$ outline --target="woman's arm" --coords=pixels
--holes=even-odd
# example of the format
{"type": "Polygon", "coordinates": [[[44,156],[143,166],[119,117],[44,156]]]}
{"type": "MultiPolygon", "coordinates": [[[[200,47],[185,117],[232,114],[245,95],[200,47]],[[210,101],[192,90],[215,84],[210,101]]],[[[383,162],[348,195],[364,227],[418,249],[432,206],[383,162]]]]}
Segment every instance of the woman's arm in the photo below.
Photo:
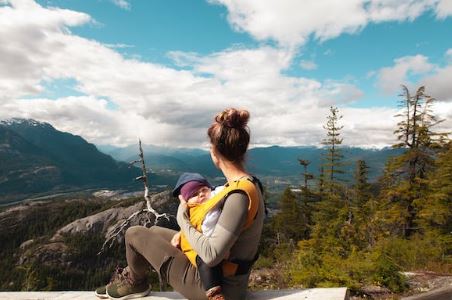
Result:
{"type": "Polygon", "coordinates": [[[193,248],[204,262],[209,266],[214,266],[221,262],[237,239],[246,221],[248,211],[249,199],[245,194],[237,192],[230,194],[226,199],[221,214],[212,234],[209,238],[205,236],[194,228],[189,221],[188,212],[186,204],[182,203],[179,207],[177,215],[177,219],[179,226],[193,248]]]}

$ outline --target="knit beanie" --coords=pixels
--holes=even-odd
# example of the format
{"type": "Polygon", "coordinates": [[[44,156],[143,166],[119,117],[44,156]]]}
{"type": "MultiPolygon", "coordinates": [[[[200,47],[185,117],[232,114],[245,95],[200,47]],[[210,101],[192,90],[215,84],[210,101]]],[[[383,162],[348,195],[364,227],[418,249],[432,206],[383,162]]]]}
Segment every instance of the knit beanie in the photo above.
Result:
{"type": "Polygon", "coordinates": [[[186,183],[185,183],[180,190],[180,193],[185,200],[187,200],[194,196],[197,191],[203,187],[207,186],[206,183],[207,182],[194,181],[190,181],[186,183]]]}
{"type": "Polygon", "coordinates": [[[181,193],[180,189],[181,191],[182,186],[189,182],[194,181],[200,182],[204,183],[204,185],[212,189],[214,189],[213,188],[206,178],[201,175],[202,174],[196,173],[183,173],[178,179],[176,184],[173,190],[172,189],[172,194],[175,198],[176,197],[181,193]]]}

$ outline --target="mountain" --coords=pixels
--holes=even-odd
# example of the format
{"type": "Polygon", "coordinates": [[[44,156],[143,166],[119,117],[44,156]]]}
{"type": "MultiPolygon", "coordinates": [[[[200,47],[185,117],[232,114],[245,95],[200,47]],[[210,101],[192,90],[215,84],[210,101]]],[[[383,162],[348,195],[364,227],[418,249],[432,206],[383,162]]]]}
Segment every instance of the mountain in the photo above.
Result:
{"type": "MultiPolygon", "coordinates": [[[[302,147],[288,147],[273,146],[269,147],[263,147],[253,148],[249,150],[246,161],[248,169],[253,173],[261,177],[277,177],[287,179],[299,180],[303,170],[297,159],[309,160],[311,162],[308,168],[308,172],[318,175],[322,160],[322,156],[325,151],[321,148],[304,146],[302,147]]],[[[168,173],[179,174],[185,171],[195,171],[210,177],[217,177],[222,175],[213,165],[208,151],[197,149],[175,149],[146,145],[144,147],[145,159],[150,168],[158,173],[168,173]]],[[[344,156],[344,164],[343,168],[346,172],[349,180],[351,179],[355,168],[357,160],[365,160],[369,167],[369,179],[374,180],[381,175],[385,164],[389,157],[398,155],[404,150],[388,148],[378,149],[368,149],[347,147],[343,147],[342,152],[344,156]]],[[[129,161],[134,160],[136,156],[131,156],[136,146],[129,147],[123,148],[110,148],[109,152],[115,159],[129,161]]]]}
{"type": "Polygon", "coordinates": [[[96,187],[123,187],[133,184],[133,179],[140,174],[140,170],[136,168],[129,168],[127,163],[116,161],[110,156],[98,151],[94,145],[89,143],[79,136],[57,130],[49,124],[25,119],[13,119],[0,122],[0,201],[7,202],[25,197],[29,195],[44,192],[96,187]]]}
{"type": "MultiPolygon", "coordinates": [[[[12,119],[0,122],[0,203],[10,202],[26,198],[31,195],[49,194],[65,191],[93,188],[132,188],[136,190],[142,188],[132,180],[141,173],[138,168],[129,168],[127,162],[138,159],[138,145],[133,145],[122,148],[106,145],[99,146],[103,153],[79,136],[57,130],[50,124],[27,119],[12,119]]],[[[273,146],[250,149],[246,160],[249,171],[260,177],[270,190],[278,193],[288,185],[300,185],[302,169],[297,159],[310,160],[308,172],[318,175],[324,149],[313,147],[285,147],[273,146]]],[[[181,172],[198,172],[208,177],[215,184],[221,184],[224,180],[220,171],[213,165],[208,151],[199,149],[161,147],[153,145],[143,145],[146,164],[150,173],[150,185],[173,185],[181,172]]],[[[369,178],[374,181],[382,172],[388,157],[400,154],[402,150],[389,149],[374,150],[343,147],[345,179],[351,181],[357,159],[364,159],[369,167],[369,178]]]]}

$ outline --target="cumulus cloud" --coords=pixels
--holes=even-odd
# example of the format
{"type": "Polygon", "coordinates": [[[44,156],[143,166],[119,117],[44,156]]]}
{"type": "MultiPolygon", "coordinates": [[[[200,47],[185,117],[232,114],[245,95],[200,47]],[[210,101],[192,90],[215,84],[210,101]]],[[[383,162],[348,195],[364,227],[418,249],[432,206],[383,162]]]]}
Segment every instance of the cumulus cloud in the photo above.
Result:
{"type": "MultiPolygon", "coordinates": [[[[71,34],[69,28],[92,22],[90,16],[82,13],[54,8],[45,8],[29,0],[15,0],[0,8],[0,98],[0,118],[19,117],[28,117],[50,122],[58,129],[81,135],[93,143],[123,145],[135,143],[140,136],[144,143],[172,146],[198,147],[206,144],[206,129],[210,124],[215,113],[226,107],[234,106],[249,109],[252,115],[250,123],[254,145],[318,145],[324,136],[323,128],[330,105],[344,105],[360,98],[363,92],[348,80],[333,79],[322,81],[288,75],[284,72],[293,64],[296,53],[293,49],[264,46],[251,49],[236,47],[203,56],[196,53],[172,52],[168,54],[182,70],[124,57],[109,46],[71,34]],[[55,99],[33,99],[46,87],[44,83],[68,78],[75,82],[77,91],[85,95],[55,99]]],[[[345,144],[359,145],[391,143],[393,117],[394,112],[383,109],[365,109],[343,108],[346,137],[345,144]],[[377,120],[388,122],[382,125],[377,120]]]]}
{"type": "Polygon", "coordinates": [[[445,18],[449,16],[452,16],[452,1],[448,0],[440,0],[436,8],[436,13],[439,18],[445,18]]]}
{"type": "Polygon", "coordinates": [[[305,70],[313,70],[317,69],[317,65],[314,61],[306,60],[301,60],[300,63],[300,67],[305,70]]]}
{"type": "Polygon", "coordinates": [[[389,67],[384,67],[378,71],[377,85],[387,94],[393,94],[400,90],[400,84],[410,85],[408,78],[409,75],[413,75],[424,74],[430,72],[434,67],[434,65],[428,62],[428,58],[422,55],[416,55],[414,56],[409,56],[398,58],[394,60],[394,65],[389,67]]]}
{"type": "Polygon", "coordinates": [[[130,3],[128,1],[124,0],[112,0],[113,3],[119,7],[123,9],[129,10],[131,7],[130,3]]]}
{"type": "Polygon", "coordinates": [[[443,68],[439,68],[434,74],[422,79],[420,84],[425,85],[429,90],[431,95],[434,96],[437,100],[452,102],[452,88],[451,84],[452,80],[452,64],[443,68]]]}
{"type": "Polygon", "coordinates": [[[441,101],[452,102],[452,85],[450,84],[452,81],[452,49],[448,49],[445,53],[445,56],[447,60],[447,65],[442,67],[436,66],[434,73],[427,76],[421,79],[419,85],[425,85],[433,96],[437,99],[441,101]]]}
{"type": "Polygon", "coordinates": [[[78,26],[88,22],[92,19],[86,14],[68,10],[55,8],[45,9],[30,0],[15,0],[10,2],[8,6],[0,7],[0,91],[1,89],[0,100],[39,92],[43,89],[40,84],[40,80],[49,76],[47,66],[53,64],[51,60],[54,52],[64,51],[67,45],[59,38],[68,36],[67,26],[78,26]]]}
{"type": "Polygon", "coordinates": [[[228,19],[231,25],[238,31],[247,32],[259,40],[273,40],[286,47],[296,47],[304,43],[311,37],[321,40],[327,40],[338,36],[343,33],[353,33],[360,30],[370,23],[377,23],[387,21],[396,21],[413,20],[428,10],[433,10],[439,19],[451,15],[452,8],[449,0],[350,0],[346,1],[326,0],[319,1],[315,0],[281,0],[277,1],[265,0],[250,0],[246,1],[234,0],[210,0],[211,3],[219,4],[225,6],[228,11],[228,19]]]}
{"type": "Polygon", "coordinates": [[[429,62],[427,57],[422,55],[408,56],[399,58],[394,60],[394,65],[382,68],[375,72],[377,79],[377,84],[386,94],[393,94],[400,90],[400,85],[404,84],[413,89],[422,85],[426,86],[430,95],[434,97],[439,101],[452,102],[452,74],[452,49],[448,49],[445,53],[447,61],[445,66],[440,66],[429,62]],[[410,75],[418,75],[419,79],[409,79],[410,75]]]}
{"type": "Polygon", "coordinates": [[[452,62],[452,48],[447,50],[445,55],[449,62],[449,63],[452,62]]]}

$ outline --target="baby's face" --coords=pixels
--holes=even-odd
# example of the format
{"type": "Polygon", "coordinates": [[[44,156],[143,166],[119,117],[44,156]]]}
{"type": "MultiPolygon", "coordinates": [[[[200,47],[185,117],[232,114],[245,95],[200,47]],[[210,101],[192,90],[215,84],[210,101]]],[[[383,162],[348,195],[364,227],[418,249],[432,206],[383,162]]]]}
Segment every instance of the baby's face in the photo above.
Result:
{"type": "Polygon", "coordinates": [[[194,204],[201,203],[205,201],[210,198],[211,194],[211,190],[209,187],[205,186],[203,186],[190,198],[187,201],[188,204],[194,204]]]}

